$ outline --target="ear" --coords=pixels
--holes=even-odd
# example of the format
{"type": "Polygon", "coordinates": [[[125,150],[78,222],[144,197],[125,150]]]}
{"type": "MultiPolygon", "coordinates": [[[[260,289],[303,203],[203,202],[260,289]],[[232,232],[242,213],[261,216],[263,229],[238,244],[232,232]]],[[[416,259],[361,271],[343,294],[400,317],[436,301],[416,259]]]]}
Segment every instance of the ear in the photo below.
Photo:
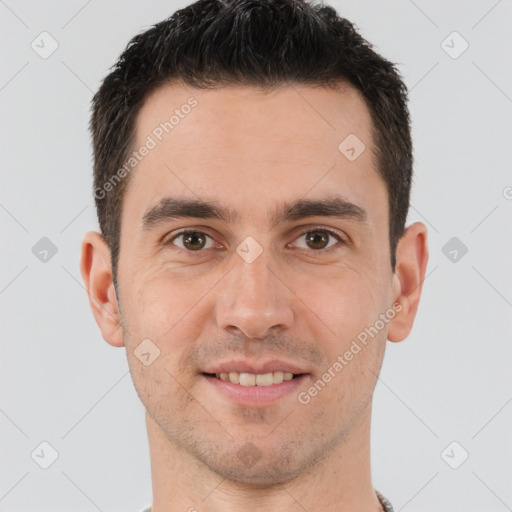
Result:
{"type": "Polygon", "coordinates": [[[402,341],[407,337],[412,329],[419,302],[428,261],[427,228],[423,223],[417,222],[408,227],[398,243],[396,255],[396,264],[393,279],[393,304],[399,302],[401,309],[390,322],[388,332],[388,340],[394,342],[402,341]]]}
{"type": "Polygon", "coordinates": [[[92,312],[104,339],[111,345],[118,347],[124,346],[124,340],[120,320],[119,307],[115,293],[109,248],[99,233],[91,231],[84,236],[82,243],[80,271],[87,291],[92,312]]]}

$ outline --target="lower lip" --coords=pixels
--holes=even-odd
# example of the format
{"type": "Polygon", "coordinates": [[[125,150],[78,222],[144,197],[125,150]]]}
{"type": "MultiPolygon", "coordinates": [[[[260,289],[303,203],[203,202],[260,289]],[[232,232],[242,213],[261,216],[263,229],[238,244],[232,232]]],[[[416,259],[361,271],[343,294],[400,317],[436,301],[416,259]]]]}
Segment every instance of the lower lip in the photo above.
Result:
{"type": "Polygon", "coordinates": [[[203,377],[220,392],[241,405],[253,406],[273,403],[287,395],[291,394],[309,378],[309,374],[303,374],[291,380],[267,386],[245,386],[236,384],[203,374],[203,377]]]}

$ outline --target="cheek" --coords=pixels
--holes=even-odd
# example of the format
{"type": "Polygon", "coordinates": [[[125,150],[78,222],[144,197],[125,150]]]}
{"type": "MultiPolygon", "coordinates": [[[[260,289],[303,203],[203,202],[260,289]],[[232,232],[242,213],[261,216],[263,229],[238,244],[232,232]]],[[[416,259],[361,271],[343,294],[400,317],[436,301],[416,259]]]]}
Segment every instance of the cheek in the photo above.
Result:
{"type": "Polygon", "coordinates": [[[210,287],[208,278],[200,282],[183,281],[162,271],[133,277],[131,294],[125,301],[123,311],[124,323],[127,329],[125,341],[130,368],[135,386],[144,403],[172,403],[177,407],[187,403],[190,398],[186,392],[193,383],[194,374],[183,370],[181,363],[183,357],[193,342],[199,338],[206,312],[201,298],[210,287]],[[141,346],[148,347],[144,351],[150,353],[150,357],[154,358],[150,365],[144,365],[138,357],[141,353],[141,346]]]}
{"type": "MultiPolygon", "coordinates": [[[[327,357],[327,362],[322,374],[315,376],[313,395],[316,391],[321,398],[312,400],[320,408],[325,408],[326,403],[336,412],[330,420],[340,428],[342,424],[338,422],[354,417],[366,406],[372,395],[384,352],[387,329],[371,330],[382,313],[386,310],[387,291],[384,282],[378,283],[377,276],[352,267],[343,267],[337,274],[317,288],[315,294],[311,293],[308,297],[307,305],[321,318],[322,322],[316,321],[318,328],[315,332],[316,338],[323,344],[327,357]],[[330,331],[326,330],[322,323],[328,324],[330,331]]],[[[316,318],[310,314],[307,318],[316,318]]]]}
{"type": "Polygon", "coordinates": [[[374,323],[385,306],[388,293],[383,283],[373,271],[349,265],[336,266],[335,272],[329,271],[328,275],[302,278],[298,284],[297,295],[304,298],[305,303],[329,329],[332,336],[336,341],[342,344],[357,336],[362,329],[374,323]]]}
{"type": "Polygon", "coordinates": [[[134,382],[140,397],[144,403],[153,402],[173,403],[175,407],[180,407],[188,402],[190,398],[186,391],[193,386],[197,377],[184,363],[190,353],[195,347],[211,317],[211,312],[208,299],[208,292],[218,280],[206,275],[192,280],[164,270],[159,270],[133,279],[134,286],[129,302],[129,307],[124,314],[127,318],[126,323],[129,333],[125,334],[127,351],[134,382]],[[150,366],[143,366],[134,353],[143,339],[149,339],[156,345],[158,356],[150,366]]]}
{"type": "Polygon", "coordinates": [[[327,330],[320,322],[315,322],[319,327],[315,332],[316,338],[323,343],[328,362],[323,371],[331,373],[323,376],[330,381],[329,388],[323,395],[323,400],[328,401],[336,410],[351,407],[363,407],[372,394],[383,355],[387,331],[387,327],[374,331],[373,327],[381,314],[385,312],[388,292],[384,279],[379,280],[378,274],[354,267],[346,266],[339,270],[308,296],[308,306],[331,328],[327,330]]]}
{"type": "Polygon", "coordinates": [[[186,325],[187,339],[193,339],[196,332],[200,327],[197,316],[202,314],[203,297],[215,283],[215,276],[204,275],[193,279],[162,267],[156,270],[147,272],[142,275],[132,277],[133,288],[129,298],[125,314],[128,328],[139,336],[160,340],[181,338],[181,332],[186,325]],[[193,317],[194,322],[190,322],[193,317]]]}

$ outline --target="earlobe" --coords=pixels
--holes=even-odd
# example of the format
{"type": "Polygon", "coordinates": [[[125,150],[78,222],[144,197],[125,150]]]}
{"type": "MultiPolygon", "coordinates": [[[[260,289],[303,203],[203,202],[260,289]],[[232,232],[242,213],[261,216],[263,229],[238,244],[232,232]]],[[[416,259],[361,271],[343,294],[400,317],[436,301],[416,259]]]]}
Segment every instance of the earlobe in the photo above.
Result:
{"type": "Polygon", "coordinates": [[[104,339],[113,346],[119,347],[124,346],[124,342],[120,319],[119,307],[114,288],[109,248],[99,233],[91,231],[84,236],[82,243],[80,270],[87,291],[92,312],[104,339]]]}
{"type": "Polygon", "coordinates": [[[404,340],[411,332],[418,307],[427,266],[428,260],[427,227],[422,223],[418,222],[408,227],[398,244],[396,255],[396,264],[393,279],[393,303],[400,303],[400,310],[389,324],[388,341],[398,342],[404,340]]]}

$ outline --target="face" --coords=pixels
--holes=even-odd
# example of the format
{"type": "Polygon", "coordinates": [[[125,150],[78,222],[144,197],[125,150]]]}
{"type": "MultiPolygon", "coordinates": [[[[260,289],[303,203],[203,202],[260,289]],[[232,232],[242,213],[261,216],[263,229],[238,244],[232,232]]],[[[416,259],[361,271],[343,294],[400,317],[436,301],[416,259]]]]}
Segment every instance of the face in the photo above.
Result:
{"type": "Polygon", "coordinates": [[[372,120],[361,96],[349,86],[338,88],[286,87],[267,93],[251,88],[193,89],[174,84],[161,87],[147,99],[137,119],[135,148],[150,147],[131,174],[123,205],[118,281],[122,330],[104,336],[111,344],[125,345],[134,385],[148,413],[172,444],[226,479],[264,484],[288,481],[331,453],[370,413],[371,399],[382,361],[386,339],[401,306],[392,308],[402,289],[390,265],[388,201],[385,183],[377,172],[370,129],[372,120]],[[244,373],[272,374],[257,379],[268,386],[237,385],[234,371],[225,380],[207,375],[236,369],[244,373]],[[281,382],[280,370],[288,371],[298,376],[281,382]],[[175,114],[172,128],[164,124],[175,114]]]}

